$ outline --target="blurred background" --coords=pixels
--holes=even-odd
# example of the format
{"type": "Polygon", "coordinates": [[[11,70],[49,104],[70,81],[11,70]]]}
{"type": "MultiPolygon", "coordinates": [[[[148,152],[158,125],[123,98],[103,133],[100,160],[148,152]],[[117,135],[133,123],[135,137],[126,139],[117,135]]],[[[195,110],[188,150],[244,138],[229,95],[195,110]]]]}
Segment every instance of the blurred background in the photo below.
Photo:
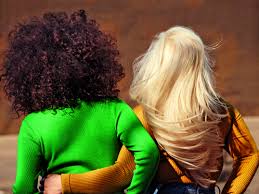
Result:
{"type": "MultiPolygon", "coordinates": [[[[132,106],[135,106],[134,102],[129,99],[128,92],[129,87],[132,77],[132,63],[134,59],[146,50],[154,36],[158,33],[176,25],[183,25],[191,28],[199,34],[207,45],[211,45],[222,40],[222,45],[211,54],[216,63],[215,69],[216,83],[218,90],[224,97],[227,100],[237,107],[244,116],[257,142],[259,142],[259,0],[230,0],[226,1],[222,0],[215,1],[209,0],[103,0],[0,0],[0,51],[2,52],[6,47],[6,40],[8,32],[14,25],[25,20],[31,16],[39,16],[43,13],[49,11],[65,11],[70,12],[80,9],[84,9],[88,12],[89,16],[97,20],[103,30],[110,33],[116,38],[121,55],[121,62],[125,68],[126,76],[120,84],[121,91],[120,96],[132,106]]],[[[15,176],[15,166],[16,138],[22,118],[17,119],[15,114],[11,113],[10,104],[3,92],[2,83],[0,83],[0,194],[10,192],[10,188],[15,176]]],[[[231,159],[226,158],[226,162],[225,169],[221,177],[220,184],[223,185],[231,169],[231,159]]],[[[246,193],[255,194],[259,193],[259,187],[254,183],[259,181],[259,174],[257,173],[252,183],[249,187],[246,193]]]]}

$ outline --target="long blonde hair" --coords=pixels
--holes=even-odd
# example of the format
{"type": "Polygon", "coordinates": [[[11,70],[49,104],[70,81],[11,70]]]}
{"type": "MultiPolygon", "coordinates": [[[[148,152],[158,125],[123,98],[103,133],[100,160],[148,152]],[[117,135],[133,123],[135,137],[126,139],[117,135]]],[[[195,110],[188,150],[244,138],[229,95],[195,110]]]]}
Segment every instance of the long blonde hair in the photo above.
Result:
{"type": "Polygon", "coordinates": [[[190,29],[177,26],[170,29],[157,35],[146,52],[141,56],[135,60],[133,67],[133,80],[130,89],[130,94],[133,99],[143,106],[145,117],[152,130],[154,136],[159,145],[163,147],[169,155],[175,159],[189,174],[201,186],[208,187],[216,182],[210,179],[209,174],[218,171],[217,159],[222,157],[222,151],[223,139],[220,134],[218,125],[221,119],[226,116],[222,110],[227,108],[221,101],[218,95],[214,89],[214,79],[212,73],[212,63],[209,59],[207,51],[209,48],[205,46],[199,36],[190,29]]]}

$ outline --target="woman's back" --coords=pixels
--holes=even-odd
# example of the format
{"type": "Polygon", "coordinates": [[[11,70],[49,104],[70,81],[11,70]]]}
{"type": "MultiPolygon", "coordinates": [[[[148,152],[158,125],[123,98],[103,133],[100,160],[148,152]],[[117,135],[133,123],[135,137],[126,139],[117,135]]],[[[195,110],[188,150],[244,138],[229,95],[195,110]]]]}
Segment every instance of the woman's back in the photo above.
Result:
{"type": "MultiPolygon", "coordinates": [[[[172,157],[161,147],[160,148],[160,161],[158,171],[155,178],[156,182],[160,183],[161,184],[165,184],[170,182],[174,182],[191,183],[194,181],[190,175],[187,169],[185,169],[172,157]]],[[[214,160],[213,163],[217,164],[215,165],[217,170],[214,172],[208,173],[208,177],[212,180],[216,181],[219,177],[223,166],[223,155],[220,157],[215,161],[214,160]]],[[[148,124],[145,118],[143,110],[143,107],[139,106],[138,106],[134,109],[136,114],[144,126],[153,137],[154,138],[153,134],[152,133],[152,129],[148,124]]],[[[231,120],[230,116],[222,119],[220,123],[221,126],[219,135],[222,136],[223,141],[230,127],[231,120]]],[[[204,160],[208,160],[206,163],[209,165],[212,161],[211,161],[209,157],[208,158],[204,158],[204,160]]],[[[223,147],[219,148],[223,153],[223,147]]],[[[195,154],[195,150],[190,150],[190,152],[194,152],[195,154]]],[[[223,146],[224,142],[222,142],[223,146]]],[[[209,153],[212,154],[214,153],[209,153]]]]}
{"type": "MultiPolygon", "coordinates": [[[[258,166],[258,150],[255,142],[249,131],[249,130],[242,117],[239,111],[229,103],[223,102],[226,103],[228,108],[226,113],[227,117],[222,118],[219,124],[219,135],[222,136],[223,141],[222,144],[221,151],[226,150],[234,160],[234,164],[232,173],[227,182],[224,188],[223,193],[231,192],[242,193],[246,189],[250,182],[258,166]],[[248,166],[252,170],[247,171],[248,166]]],[[[160,161],[157,173],[154,181],[160,184],[177,183],[190,183],[192,184],[196,182],[189,175],[188,170],[181,167],[178,162],[168,154],[165,150],[160,147],[160,161]]],[[[208,176],[211,180],[216,182],[219,178],[222,171],[223,163],[223,155],[213,162],[217,165],[217,171],[209,173],[208,176]]],[[[145,118],[142,106],[137,106],[134,110],[136,114],[142,123],[149,133],[153,136],[152,131],[145,118]]],[[[211,162],[209,157],[207,160],[208,166],[211,162]]],[[[216,185],[211,185],[213,188],[216,185]]]]}
{"type": "MultiPolygon", "coordinates": [[[[38,175],[47,173],[81,173],[105,167],[114,164],[122,144],[126,146],[132,151],[139,152],[135,156],[137,164],[146,161],[151,161],[157,157],[155,153],[147,159],[147,156],[155,145],[142,126],[130,107],[125,103],[118,99],[104,101],[87,104],[81,101],[79,107],[74,109],[73,111],[69,108],[62,110],[57,110],[55,114],[53,110],[47,110],[43,112],[31,113],[24,120],[21,127],[18,139],[18,158],[16,182],[13,188],[13,193],[26,192],[35,192],[37,183],[38,175]]],[[[136,182],[142,182],[143,175],[139,172],[148,167],[145,165],[139,166],[137,172],[139,177],[136,176],[136,182]]]]}
{"type": "Polygon", "coordinates": [[[81,102],[80,107],[73,110],[68,108],[64,110],[58,110],[56,114],[51,110],[48,110],[43,112],[33,113],[27,116],[23,122],[23,125],[21,133],[32,133],[35,141],[39,142],[40,152],[43,158],[47,163],[49,173],[68,173],[83,172],[107,166],[113,164],[117,157],[121,145],[117,139],[116,122],[123,103],[119,101],[108,101],[88,104],[84,102],[81,102]]]}

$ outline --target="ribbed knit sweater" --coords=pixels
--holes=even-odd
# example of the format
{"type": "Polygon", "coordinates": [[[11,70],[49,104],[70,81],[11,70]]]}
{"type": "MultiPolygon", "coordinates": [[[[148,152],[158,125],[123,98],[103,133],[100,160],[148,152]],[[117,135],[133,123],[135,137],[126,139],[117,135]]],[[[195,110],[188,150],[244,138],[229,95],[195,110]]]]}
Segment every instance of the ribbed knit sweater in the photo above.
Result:
{"type": "MultiPolygon", "coordinates": [[[[82,101],[79,107],[73,110],[69,108],[62,110],[57,110],[56,113],[52,110],[47,110],[42,112],[32,113],[26,116],[22,123],[18,138],[18,145],[17,168],[16,181],[13,187],[13,193],[18,194],[29,194],[37,192],[37,183],[38,175],[43,174],[56,173],[77,173],[88,172],[97,169],[113,165],[117,158],[122,145],[124,145],[133,153],[136,165],[131,183],[128,188],[128,193],[144,193],[156,171],[157,164],[159,159],[159,152],[156,145],[148,133],[143,127],[131,108],[125,103],[120,100],[108,100],[107,101],[88,104],[82,101]]],[[[121,190],[127,185],[121,185],[121,190]]]]}

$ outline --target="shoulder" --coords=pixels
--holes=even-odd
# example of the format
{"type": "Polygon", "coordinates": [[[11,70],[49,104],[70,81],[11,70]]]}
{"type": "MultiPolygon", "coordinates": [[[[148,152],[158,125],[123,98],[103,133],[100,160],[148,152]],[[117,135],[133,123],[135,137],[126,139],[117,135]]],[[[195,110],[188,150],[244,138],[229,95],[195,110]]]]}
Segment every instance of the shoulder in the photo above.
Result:
{"type": "MultiPolygon", "coordinates": [[[[37,120],[39,120],[38,115],[37,113],[30,113],[23,119],[19,130],[18,141],[33,140],[33,142],[38,143],[39,143],[40,139],[40,135],[38,129],[40,127],[37,127],[36,122],[37,124],[37,120]]],[[[39,126],[43,123],[38,123],[39,126]]]]}
{"type": "Polygon", "coordinates": [[[117,98],[115,99],[114,99],[103,102],[105,105],[109,110],[113,110],[118,113],[125,112],[133,112],[133,110],[130,106],[130,105],[125,102],[124,100],[117,98]]]}
{"type": "MultiPolygon", "coordinates": [[[[119,98],[110,98],[112,99],[107,99],[97,102],[91,103],[90,106],[101,107],[106,108],[104,107],[109,108],[121,108],[130,106],[126,103],[126,102],[119,98]]],[[[84,104],[86,104],[85,101],[84,104]]]]}
{"type": "Polygon", "coordinates": [[[24,123],[31,127],[35,125],[41,125],[42,123],[42,122],[46,121],[45,118],[47,117],[46,112],[44,115],[44,112],[35,112],[28,114],[24,119],[22,123],[24,123]]]}
{"type": "Polygon", "coordinates": [[[224,100],[224,102],[227,108],[227,114],[230,120],[239,120],[241,118],[241,114],[239,110],[235,106],[228,102],[224,100]]]}
{"type": "Polygon", "coordinates": [[[152,135],[151,129],[150,128],[145,117],[144,112],[143,106],[139,105],[135,106],[137,107],[134,107],[134,111],[136,115],[144,127],[145,128],[146,128],[148,132],[152,135]]]}
{"type": "Polygon", "coordinates": [[[221,123],[220,126],[225,137],[229,135],[231,133],[233,134],[240,133],[240,129],[241,130],[244,128],[246,128],[245,123],[241,114],[239,110],[235,106],[230,103],[226,101],[223,102],[225,103],[227,108],[226,111],[227,111],[226,114],[227,116],[224,118],[223,118],[221,123]]]}
{"type": "Polygon", "coordinates": [[[144,117],[144,111],[142,106],[140,105],[136,105],[138,106],[134,107],[134,112],[143,125],[146,124],[146,121],[144,117]]]}
{"type": "Polygon", "coordinates": [[[141,115],[142,114],[143,116],[143,107],[140,105],[138,105],[134,107],[134,112],[137,114],[141,115]]]}
{"type": "Polygon", "coordinates": [[[241,115],[238,109],[229,102],[222,98],[220,98],[220,100],[222,104],[222,108],[220,108],[220,114],[226,114],[229,120],[236,119],[240,117],[241,115]]]}
{"type": "Polygon", "coordinates": [[[137,117],[136,116],[132,108],[124,101],[121,99],[117,98],[115,99],[110,99],[100,102],[95,105],[94,104],[96,112],[97,110],[103,114],[107,115],[107,118],[115,119],[116,121],[121,120],[119,121],[126,120],[136,120],[137,117]]]}

